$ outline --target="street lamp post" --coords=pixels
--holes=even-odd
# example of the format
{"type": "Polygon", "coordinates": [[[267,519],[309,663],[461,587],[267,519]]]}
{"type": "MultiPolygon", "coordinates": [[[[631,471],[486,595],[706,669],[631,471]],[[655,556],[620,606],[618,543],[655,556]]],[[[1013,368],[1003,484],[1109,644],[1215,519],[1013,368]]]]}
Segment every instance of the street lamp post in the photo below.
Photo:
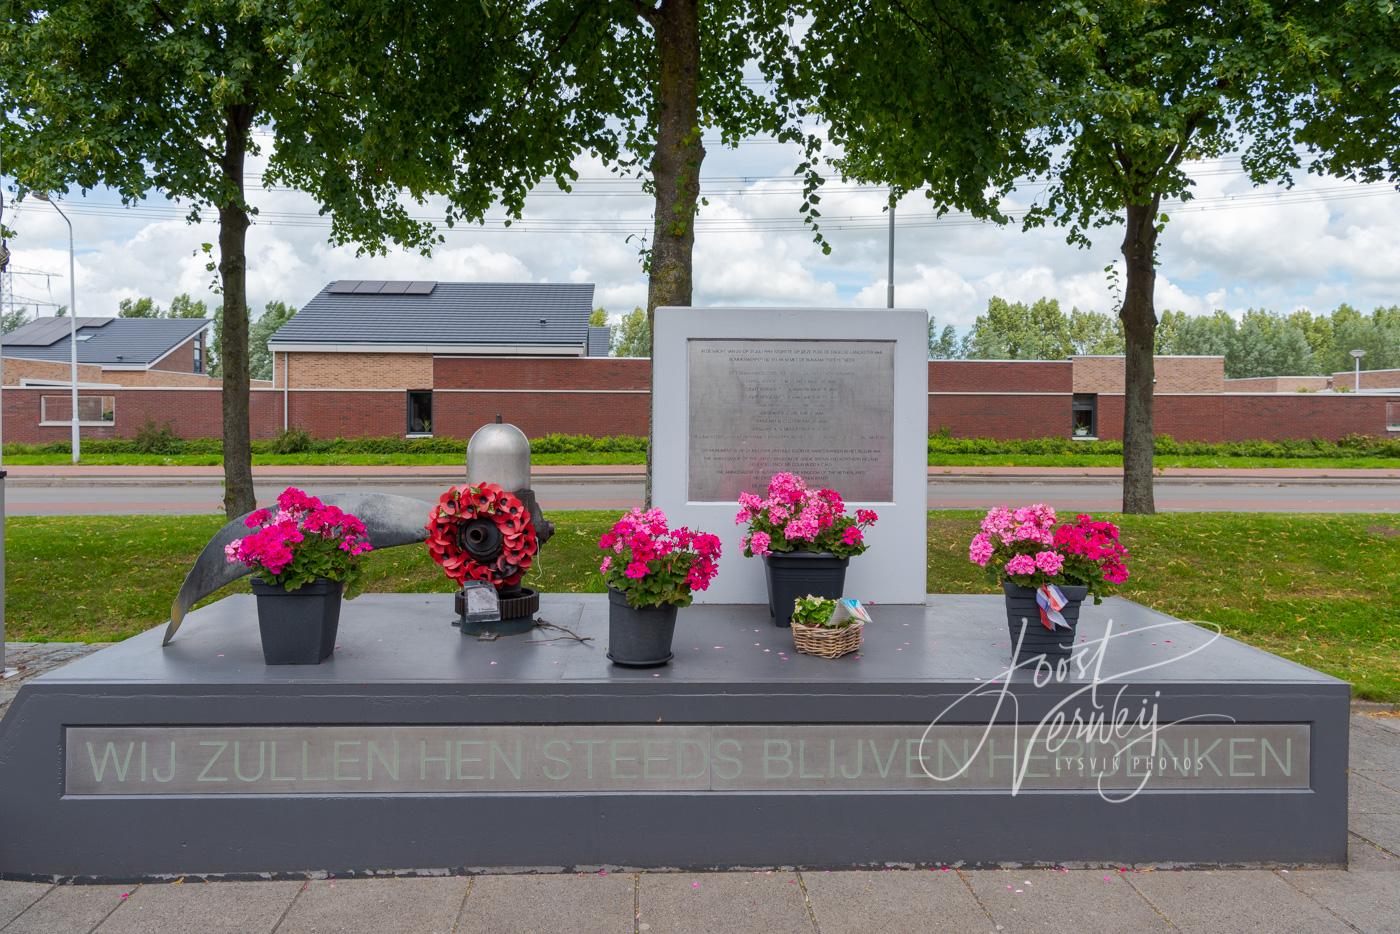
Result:
{"type": "Polygon", "coordinates": [[[887,286],[887,308],[893,308],[895,292],[894,279],[895,217],[895,206],[891,203],[889,210],[888,255],[887,286]]]}
{"type": "Polygon", "coordinates": [[[68,312],[70,321],[70,368],[71,400],[70,420],[71,432],[71,460],[76,465],[80,459],[80,441],[78,399],[78,376],[76,306],[75,262],[74,236],[72,223],[56,201],[45,192],[36,192],[36,197],[51,204],[68,225],[70,245],[70,300],[68,312]]]}
{"type": "Polygon", "coordinates": [[[1361,360],[1366,354],[1365,349],[1354,349],[1349,352],[1354,359],[1355,363],[1355,377],[1354,390],[1359,393],[1361,388],[1360,381],[1360,364],[1361,360]]]}

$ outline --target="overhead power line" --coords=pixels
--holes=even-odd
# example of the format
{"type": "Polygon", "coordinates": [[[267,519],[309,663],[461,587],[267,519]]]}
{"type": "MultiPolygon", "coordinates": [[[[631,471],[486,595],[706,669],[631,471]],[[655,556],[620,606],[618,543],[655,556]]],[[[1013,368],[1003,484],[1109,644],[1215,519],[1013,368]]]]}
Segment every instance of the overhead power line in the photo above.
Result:
{"type": "MultiPolygon", "coordinates": [[[[1381,182],[1325,189],[1251,192],[1162,203],[1163,211],[1185,213],[1314,202],[1335,202],[1397,194],[1389,183],[1381,182]]],[[[441,226],[439,217],[417,216],[416,220],[437,224],[444,233],[468,231],[560,233],[631,232],[649,229],[653,223],[649,215],[630,218],[529,217],[506,224],[504,219],[489,219],[483,224],[461,224],[452,228],[441,226]]],[[[808,229],[800,217],[717,218],[701,216],[696,221],[697,230],[712,232],[769,232],[800,231],[808,229]]],[[[143,204],[127,207],[115,204],[69,202],[72,212],[89,216],[167,219],[183,217],[186,212],[181,207],[143,204]]],[[[262,210],[256,216],[254,223],[273,227],[302,228],[328,228],[331,221],[316,212],[262,210]]],[[[951,212],[940,218],[930,214],[903,215],[897,222],[898,229],[943,228],[982,225],[982,221],[961,212],[951,212]]],[[[823,231],[881,229],[888,225],[888,216],[883,212],[875,214],[825,215],[819,220],[823,231]]],[[[1015,221],[1023,218],[1025,210],[1007,212],[1015,221]]]]}

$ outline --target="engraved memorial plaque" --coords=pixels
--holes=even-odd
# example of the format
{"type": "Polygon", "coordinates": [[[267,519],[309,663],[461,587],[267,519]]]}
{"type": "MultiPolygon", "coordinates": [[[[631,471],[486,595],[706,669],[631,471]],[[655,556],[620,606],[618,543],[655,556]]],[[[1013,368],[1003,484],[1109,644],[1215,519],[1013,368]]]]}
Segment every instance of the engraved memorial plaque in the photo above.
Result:
{"type": "Polygon", "coordinates": [[[782,470],[798,473],[812,485],[836,489],[851,502],[888,502],[893,500],[894,446],[894,341],[799,339],[691,339],[687,343],[689,426],[688,500],[695,502],[734,501],[740,492],[763,493],[772,474],[782,470]]]}
{"type": "Polygon", "coordinates": [[[899,724],[334,725],[271,726],[67,727],[64,781],[66,795],[236,795],[576,792],[639,792],[1048,790],[1096,792],[1308,789],[1311,735],[1307,724],[1191,724],[1162,725],[1157,731],[1124,729],[1112,737],[1059,735],[1038,725],[899,724]]]}

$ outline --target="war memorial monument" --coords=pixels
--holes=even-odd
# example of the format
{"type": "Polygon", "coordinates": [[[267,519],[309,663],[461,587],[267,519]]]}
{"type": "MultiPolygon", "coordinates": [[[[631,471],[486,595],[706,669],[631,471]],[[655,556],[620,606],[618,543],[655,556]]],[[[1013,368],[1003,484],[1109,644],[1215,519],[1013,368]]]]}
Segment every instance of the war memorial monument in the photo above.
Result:
{"type": "MultiPolygon", "coordinates": [[[[1002,595],[941,595],[926,571],[926,437],[925,312],[780,309],[659,309],[655,327],[654,501],[676,520],[720,534],[724,549],[714,584],[678,616],[671,664],[644,670],[609,663],[607,596],[541,593],[536,620],[555,626],[466,638],[453,594],[366,594],[344,604],[332,654],[319,664],[267,665],[252,594],[235,594],[181,615],[232,573],[197,564],[172,616],[145,633],[25,683],[0,726],[0,874],[8,878],[77,880],[577,868],[866,867],[888,865],[1340,865],[1346,863],[1348,684],[1118,597],[1082,606],[1072,658],[1040,665],[1013,662],[1002,595]],[[860,651],[833,660],[786,651],[768,611],[760,562],[743,557],[733,502],[777,471],[794,471],[880,513],[865,555],[851,562],[844,593],[864,601],[871,615],[860,651]]],[[[375,547],[421,547],[431,504],[370,495],[338,506],[363,518],[375,547]]],[[[532,555],[522,519],[498,541],[477,527],[478,558],[503,562],[498,587],[532,555]]]]}

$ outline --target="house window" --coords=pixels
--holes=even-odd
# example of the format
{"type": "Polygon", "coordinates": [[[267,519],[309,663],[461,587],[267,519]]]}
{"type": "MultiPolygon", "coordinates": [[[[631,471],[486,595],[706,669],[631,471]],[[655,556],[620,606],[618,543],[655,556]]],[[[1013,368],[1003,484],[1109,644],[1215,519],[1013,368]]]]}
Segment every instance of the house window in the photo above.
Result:
{"type": "Polygon", "coordinates": [[[432,390],[409,390],[407,394],[407,435],[432,435],[432,390]]]}
{"type": "Polygon", "coordinates": [[[1092,439],[1097,437],[1097,394],[1074,394],[1072,400],[1072,438],[1092,439]]]}
{"type": "Polygon", "coordinates": [[[1400,403],[1396,402],[1387,402],[1387,429],[1390,431],[1400,432],[1400,403]]]}
{"type": "MultiPolygon", "coordinates": [[[[78,400],[78,420],[80,425],[91,425],[100,426],[115,424],[115,396],[105,396],[79,395],[78,400]]],[[[71,400],[69,395],[46,395],[41,397],[41,424],[67,425],[71,423],[71,400]]]]}
{"type": "Polygon", "coordinates": [[[193,364],[193,373],[201,375],[204,371],[204,345],[202,337],[194,341],[193,350],[194,355],[193,364]]]}

